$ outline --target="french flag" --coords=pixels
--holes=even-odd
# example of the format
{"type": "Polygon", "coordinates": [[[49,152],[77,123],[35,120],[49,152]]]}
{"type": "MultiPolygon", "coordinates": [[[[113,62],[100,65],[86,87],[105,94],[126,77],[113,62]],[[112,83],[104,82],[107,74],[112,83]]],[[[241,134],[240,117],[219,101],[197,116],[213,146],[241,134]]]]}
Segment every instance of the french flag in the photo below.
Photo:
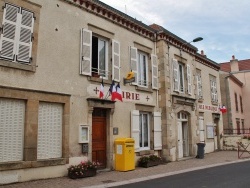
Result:
{"type": "Polygon", "coordinates": [[[123,101],[122,98],[122,93],[119,83],[118,83],[115,88],[114,96],[114,98],[112,94],[113,99],[111,100],[119,99],[117,100],[123,101]]]}
{"type": "Polygon", "coordinates": [[[101,100],[104,96],[104,87],[103,80],[102,78],[102,82],[100,86],[99,98],[101,98],[101,100]]]}
{"type": "Polygon", "coordinates": [[[227,111],[226,107],[223,105],[224,106],[220,107],[220,111],[223,113],[226,113],[227,111]]]}

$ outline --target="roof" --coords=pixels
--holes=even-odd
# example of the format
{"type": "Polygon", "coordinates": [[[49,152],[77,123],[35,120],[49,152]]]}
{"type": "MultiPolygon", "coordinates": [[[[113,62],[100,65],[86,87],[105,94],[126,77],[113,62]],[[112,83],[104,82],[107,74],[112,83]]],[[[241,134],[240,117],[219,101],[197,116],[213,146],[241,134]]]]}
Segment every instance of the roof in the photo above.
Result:
{"type": "MultiPolygon", "coordinates": [[[[243,71],[250,70],[250,59],[245,59],[247,60],[240,60],[238,61],[239,71],[243,71]]],[[[226,72],[231,72],[231,69],[230,62],[225,62],[227,63],[221,63],[220,66],[220,70],[226,72]]]]}

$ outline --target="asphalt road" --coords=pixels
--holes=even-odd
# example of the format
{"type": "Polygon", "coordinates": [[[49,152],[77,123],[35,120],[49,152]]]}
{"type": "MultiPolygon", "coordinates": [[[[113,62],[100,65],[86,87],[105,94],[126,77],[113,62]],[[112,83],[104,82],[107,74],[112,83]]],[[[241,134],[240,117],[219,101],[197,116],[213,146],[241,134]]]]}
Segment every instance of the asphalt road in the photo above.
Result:
{"type": "Polygon", "coordinates": [[[250,160],[245,162],[237,163],[221,166],[204,169],[180,174],[151,180],[147,181],[130,184],[128,184],[121,186],[117,186],[120,188],[139,188],[137,187],[150,188],[154,187],[161,188],[250,188],[250,160]]]}

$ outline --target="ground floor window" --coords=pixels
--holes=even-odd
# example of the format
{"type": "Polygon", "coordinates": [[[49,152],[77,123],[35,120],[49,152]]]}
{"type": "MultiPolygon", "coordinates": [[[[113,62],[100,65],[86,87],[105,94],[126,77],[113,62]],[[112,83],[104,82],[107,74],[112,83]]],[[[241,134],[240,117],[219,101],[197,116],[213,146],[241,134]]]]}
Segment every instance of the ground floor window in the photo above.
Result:
{"type": "Polygon", "coordinates": [[[148,113],[140,112],[139,120],[140,136],[140,148],[143,149],[149,149],[150,145],[149,147],[149,139],[150,141],[149,132],[149,115],[148,113]]]}
{"type": "Polygon", "coordinates": [[[24,132],[25,112],[25,101],[23,100],[1,99],[0,100],[0,162],[21,161],[23,160],[23,138],[24,132]]]}
{"type": "Polygon", "coordinates": [[[39,104],[38,126],[38,141],[37,154],[37,158],[40,159],[58,158],[62,157],[62,126],[63,108],[62,104],[52,103],[47,103],[43,102],[39,104]]]}

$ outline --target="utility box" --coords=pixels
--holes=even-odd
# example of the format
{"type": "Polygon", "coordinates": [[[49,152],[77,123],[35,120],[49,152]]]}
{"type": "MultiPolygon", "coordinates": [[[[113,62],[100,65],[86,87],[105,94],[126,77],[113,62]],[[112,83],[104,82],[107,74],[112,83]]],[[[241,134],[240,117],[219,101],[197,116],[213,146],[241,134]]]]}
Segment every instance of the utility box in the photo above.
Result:
{"type": "Polygon", "coordinates": [[[115,140],[115,170],[120,171],[127,171],[134,170],[135,168],[135,160],[134,143],[134,139],[130,138],[120,138],[115,140]]]}

